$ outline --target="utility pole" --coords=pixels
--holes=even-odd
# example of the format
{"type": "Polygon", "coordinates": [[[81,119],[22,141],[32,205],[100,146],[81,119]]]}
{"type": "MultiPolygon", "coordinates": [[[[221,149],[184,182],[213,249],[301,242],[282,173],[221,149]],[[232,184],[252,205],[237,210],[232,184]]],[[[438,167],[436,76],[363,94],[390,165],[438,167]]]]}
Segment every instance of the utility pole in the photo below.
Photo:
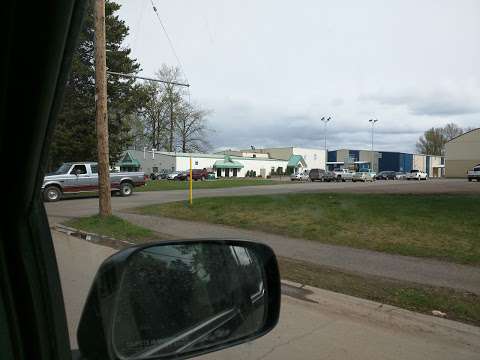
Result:
{"type": "Polygon", "coordinates": [[[174,125],[174,114],[173,105],[174,107],[173,100],[173,90],[171,86],[169,86],[169,100],[170,120],[170,125],[169,144],[169,151],[173,153],[173,149],[174,125]]]}
{"type": "Polygon", "coordinates": [[[327,124],[331,119],[331,117],[325,118],[326,117],[322,117],[320,120],[324,123],[324,142],[325,160],[325,169],[327,169],[327,164],[326,164],[328,160],[327,141],[327,124]]]}
{"type": "Polygon", "coordinates": [[[372,158],[371,167],[371,171],[374,171],[374,126],[377,121],[378,123],[378,119],[370,119],[369,121],[371,125],[371,160],[372,158]]]}
{"type": "Polygon", "coordinates": [[[98,158],[98,175],[99,197],[99,213],[100,217],[106,217],[112,215],[111,201],[110,178],[108,128],[107,103],[106,61],[105,16],[105,0],[95,0],[95,67],[96,109],[97,148],[98,158]]]}

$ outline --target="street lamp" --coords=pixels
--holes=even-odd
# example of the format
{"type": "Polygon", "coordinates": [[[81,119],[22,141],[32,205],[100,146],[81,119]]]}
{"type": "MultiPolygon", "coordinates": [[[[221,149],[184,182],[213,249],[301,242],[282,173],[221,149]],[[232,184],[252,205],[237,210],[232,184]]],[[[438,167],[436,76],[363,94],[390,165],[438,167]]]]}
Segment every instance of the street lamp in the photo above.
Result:
{"type": "Polygon", "coordinates": [[[370,119],[369,122],[371,125],[371,156],[372,160],[371,165],[371,169],[373,172],[374,168],[374,126],[377,121],[378,123],[378,119],[370,119]]]}
{"type": "Polygon", "coordinates": [[[325,160],[325,169],[326,167],[326,163],[328,159],[327,144],[327,124],[331,119],[331,117],[325,118],[326,117],[322,117],[320,120],[324,123],[324,142],[325,160]]]}

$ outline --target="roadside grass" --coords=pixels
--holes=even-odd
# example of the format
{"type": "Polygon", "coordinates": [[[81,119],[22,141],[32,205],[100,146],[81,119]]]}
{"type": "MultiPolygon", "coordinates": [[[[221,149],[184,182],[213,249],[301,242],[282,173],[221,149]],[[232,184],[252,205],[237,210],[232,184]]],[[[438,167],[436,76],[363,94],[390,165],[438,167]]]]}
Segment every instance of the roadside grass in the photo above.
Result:
{"type": "MultiPolygon", "coordinates": [[[[282,182],[266,179],[216,179],[218,180],[193,181],[193,189],[203,189],[224,188],[228,188],[245,186],[272,185],[279,184],[282,182]]],[[[182,190],[187,190],[189,187],[189,181],[179,181],[157,180],[149,180],[144,187],[135,188],[135,191],[143,192],[150,191],[182,190]]]]}
{"type": "Polygon", "coordinates": [[[233,226],[332,244],[373,250],[395,254],[433,258],[454,262],[480,266],[480,217],[478,213],[480,195],[458,195],[442,194],[430,195],[376,194],[302,193],[254,196],[205,198],[196,199],[192,207],[185,202],[178,202],[146,206],[132,210],[141,214],[161,216],[233,226]]]}
{"type": "Polygon", "coordinates": [[[66,226],[92,233],[107,236],[116,239],[139,243],[151,241],[158,238],[158,234],[154,231],[131,223],[118,217],[113,215],[106,218],[102,218],[97,215],[93,216],[73,219],[64,223],[66,226]]]}
{"type": "MultiPolygon", "coordinates": [[[[281,257],[278,258],[282,280],[285,279],[320,288],[357,297],[392,305],[402,308],[431,315],[431,310],[438,310],[447,313],[447,318],[465,322],[480,326],[480,297],[474,294],[461,292],[446,288],[431,287],[397,281],[383,278],[343,272],[339,270],[307,262],[281,257]]],[[[118,239],[141,243],[158,239],[159,234],[151,230],[131,223],[118,217],[112,216],[102,220],[98,215],[68,220],[65,225],[81,230],[118,239]]],[[[106,246],[113,246],[108,242],[106,246]]]]}
{"type": "Polygon", "coordinates": [[[343,272],[338,270],[306,262],[285,258],[279,258],[280,273],[282,278],[311,286],[391,305],[417,312],[432,315],[432,310],[438,310],[446,313],[448,319],[464,322],[480,326],[480,296],[447,288],[425,286],[378,277],[369,277],[357,274],[343,272]]]}

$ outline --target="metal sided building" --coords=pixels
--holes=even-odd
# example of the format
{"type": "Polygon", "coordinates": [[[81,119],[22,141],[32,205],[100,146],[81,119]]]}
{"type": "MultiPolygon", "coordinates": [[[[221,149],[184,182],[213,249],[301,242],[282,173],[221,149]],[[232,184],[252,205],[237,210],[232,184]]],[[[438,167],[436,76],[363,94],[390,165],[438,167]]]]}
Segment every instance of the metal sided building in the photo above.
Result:
{"type": "Polygon", "coordinates": [[[441,156],[437,156],[396,152],[391,152],[383,151],[373,152],[365,150],[360,150],[340,149],[342,150],[329,151],[327,165],[330,170],[347,167],[353,170],[371,169],[376,172],[385,171],[408,172],[414,169],[424,171],[431,177],[439,177],[444,176],[444,168],[445,158],[441,156]]]}
{"type": "Polygon", "coordinates": [[[446,176],[454,178],[459,177],[466,177],[467,171],[472,169],[475,165],[480,164],[480,128],[477,128],[452,139],[446,144],[446,176]]]}

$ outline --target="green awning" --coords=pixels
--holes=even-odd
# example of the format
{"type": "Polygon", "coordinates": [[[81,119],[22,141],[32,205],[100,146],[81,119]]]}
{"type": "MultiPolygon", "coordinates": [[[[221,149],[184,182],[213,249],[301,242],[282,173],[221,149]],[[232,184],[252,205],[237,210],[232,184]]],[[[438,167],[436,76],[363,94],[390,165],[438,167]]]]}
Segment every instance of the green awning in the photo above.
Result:
{"type": "Polygon", "coordinates": [[[296,167],[300,164],[305,167],[306,165],[306,163],[304,159],[301,155],[293,155],[289,158],[288,162],[287,167],[296,167]]]}
{"type": "Polygon", "coordinates": [[[127,151],[119,163],[115,164],[118,166],[123,167],[140,167],[140,162],[136,159],[127,151]]]}
{"type": "Polygon", "coordinates": [[[239,169],[244,167],[244,165],[237,161],[232,160],[231,157],[227,155],[223,160],[218,160],[214,163],[213,168],[218,169],[224,169],[228,168],[229,169],[239,169]]]}
{"type": "Polygon", "coordinates": [[[123,162],[123,161],[117,164],[117,166],[124,167],[140,167],[140,162],[138,160],[134,159],[133,161],[127,162],[123,162]]]}

